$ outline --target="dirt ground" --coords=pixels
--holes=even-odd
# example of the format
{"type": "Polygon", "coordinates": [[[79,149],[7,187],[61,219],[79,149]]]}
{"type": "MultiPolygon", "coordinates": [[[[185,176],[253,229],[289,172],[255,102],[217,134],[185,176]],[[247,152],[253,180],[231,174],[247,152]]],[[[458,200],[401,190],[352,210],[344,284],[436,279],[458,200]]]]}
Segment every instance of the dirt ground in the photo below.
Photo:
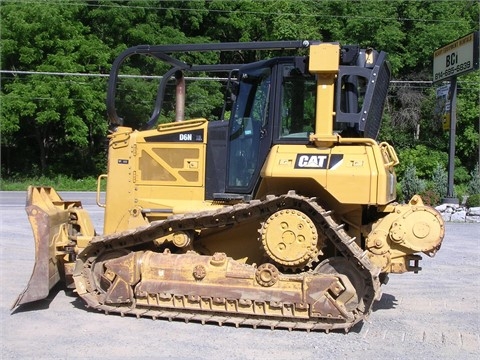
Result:
{"type": "MultiPolygon", "coordinates": [[[[418,274],[390,275],[390,282],[384,287],[382,299],[376,304],[369,320],[354,327],[348,334],[240,328],[173,321],[142,319],[109,315],[87,310],[79,298],[59,287],[54,289],[46,300],[22,306],[11,313],[10,307],[29,280],[34,261],[34,247],[30,227],[24,210],[25,193],[0,192],[0,276],[2,289],[0,297],[0,358],[5,359],[116,359],[120,358],[183,359],[389,359],[475,359],[480,358],[480,224],[447,223],[444,244],[434,259],[425,256],[421,264],[423,270],[418,274]]],[[[101,233],[103,211],[95,205],[95,193],[62,193],[65,199],[81,200],[101,233]]]]}

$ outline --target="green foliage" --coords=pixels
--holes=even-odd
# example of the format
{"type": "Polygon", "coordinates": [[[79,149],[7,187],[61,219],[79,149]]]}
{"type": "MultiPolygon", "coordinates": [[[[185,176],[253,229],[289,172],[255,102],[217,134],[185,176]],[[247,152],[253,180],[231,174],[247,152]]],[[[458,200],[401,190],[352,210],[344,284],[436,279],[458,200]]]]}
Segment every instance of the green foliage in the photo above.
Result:
{"type": "Polygon", "coordinates": [[[60,191],[96,191],[97,187],[96,183],[97,179],[93,177],[89,177],[81,179],[75,179],[62,175],[58,175],[54,177],[38,177],[28,178],[16,176],[10,177],[7,179],[2,179],[0,182],[0,191],[26,191],[29,185],[44,186],[51,186],[60,191]]]}
{"type": "Polygon", "coordinates": [[[338,41],[344,44],[359,44],[363,46],[368,46],[380,49],[389,52],[393,71],[396,74],[405,62],[401,55],[405,55],[403,44],[406,39],[410,35],[402,29],[401,15],[399,13],[401,2],[397,1],[385,1],[373,3],[368,1],[327,1],[323,2],[317,2],[318,11],[316,9],[319,19],[318,23],[324,36],[323,41],[338,41]]]}
{"type": "MultiPolygon", "coordinates": [[[[411,165],[415,166],[417,176],[422,179],[427,180],[431,179],[437,168],[440,167],[446,171],[448,167],[448,153],[429,148],[425,145],[416,145],[415,147],[402,150],[399,153],[400,164],[396,170],[398,177],[401,178],[405,176],[406,168],[411,165]]],[[[456,158],[455,161],[454,182],[459,184],[467,182],[470,177],[466,168],[461,164],[460,159],[456,158]]]]}
{"type": "Polygon", "coordinates": [[[404,131],[400,131],[393,123],[391,119],[393,115],[389,112],[385,112],[382,121],[378,137],[378,141],[385,141],[391,144],[395,148],[398,153],[400,150],[415,146],[415,142],[413,138],[409,133],[404,131]]]}
{"type": "Polygon", "coordinates": [[[441,200],[446,197],[447,193],[448,183],[448,174],[443,165],[437,164],[433,172],[429,181],[427,181],[426,190],[421,194],[424,201],[427,205],[434,206],[440,204],[441,200]]]}
{"type": "Polygon", "coordinates": [[[439,204],[440,204],[442,198],[441,198],[437,192],[431,189],[427,190],[426,190],[420,194],[425,205],[431,206],[435,206],[439,204]]]}
{"type": "MultiPolygon", "coordinates": [[[[369,1],[254,0],[170,1],[140,0],[129,1],[41,1],[1,1],[1,69],[22,71],[107,74],[115,57],[127,47],[142,44],[157,44],[304,39],[329,41],[373,47],[388,52],[395,80],[416,80],[424,82],[407,86],[393,83],[388,99],[379,139],[395,145],[401,161],[396,174],[404,179],[408,164],[415,166],[417,178],[428,181],[428,190],[436,193],[440,185],[434,179],[438,167],[447,168],[448,134],[443,132],[434,116],[435,88],[424,83],[431,78],[432,54],[434,50],[460,37],[478,29],[480,5],[477,1],[415,1],[387,0],[369,1]]],[[[2,176],[20,173],[32,176],[63,174],[73,178],[98,174],[105,171],[105,136],[107,132],[105,113],[106,78],[86,77],[12,74],[2,73],[0,117],[2,176]]],[[[458,80],[455,186],[464,189],[471,180],[470,173],[478,161],[478,116],[480,109],[478,91],[479,71],[460,76],[458,80]]],[[[151,117],[158,82],[126,78],[119,86],[116,107],[128,126],[138,127],[151,117]]],[[[218,108],[223,100],[218,84],[206,82],[202,84],[188,84],[186,118],[205,117],[213,121],[220,116],[218,108]]],[[[162,71],[154,61],[133,59],[122,70],[123,74],[156,75],[162,71]]],[[[264,59],[268,54],[233,52],[222,55],[222,61],[243,62],[264,59]]],[[[218,54],[196,54],[193,60],[213,64],[220,60],[218,54]]],[[[161,121],[172,121],[174,105],[167,99],[161,115],[161,121]]],[[[182,58],[192,60],[192,55],[182,53],[182,58]]]]}
{"type": "Polygon", "coordinates": [[[416,146],[402,150],[399,153],[400,164],[396,170],[399,177],[403,177],[408,167],[415,167],[417,176],[425,179],[429,179],[437,167],[447,168],[448,157],[447,153],[430,149],[424,145],[416,145],[416,146]]]}
{"type": "Polygon", "coordinates": [[[468,193],[471,194],[480,194],[480,169],[478,164],[477,164],[474,169],[471,173],[471,178],[468,184],[468,193]]]}
{"type": "Polygon", "coordinates": [[[421,179],[417,176],[416,167],[411,163],[406,167],[404,175],[401,181],[401,187],[402,195],[404,202],[408,201],[416,194],[420,194],[425,190],[426,186],[425,181],[421,179]]]}
{"type": "Polygon", "coordinates": [[[459,159],[455,157],[454,181],[457,184],[465,184],[469,181],[470,177],[470,176],[467,169],[461,164],[459,159]]]}
{"type": "Polygon", "coordinates": [[[447,172],[444,167],[443,167],[439,164],[437,164],[437,166],[434,171],[432,177],[432,188],[436,191],[440,198],[446,196],[448,184],[447,185],[448,180],[448,176],[447,172]]]}
{"type": "Polygon", "coordinates": [[[397,8],[399,17],[406,19],[403,25],[403,32],[409,36],[405,36],[403,44],[405,49],[409,50],[405,53],[401,54],[401,62],[405,68],[418,72],[430,67],[434,50],[467,34],[475,29],[478,25],[478,5],[473,1],[418,1],[404,2],[402,0],[397,8]],[[474,20],[476,11],[477,16],[476,23],[474,20]]]}
{"type": "Polygon", "coordinates": [[[466,203],[465,205],[470,208],[471,207],[480,207],[480,194],[473,194],[475,195],[471,195],[467,198],[466,203]]]}
{"type": "Polygon", "coordinates": [[[480,77],[480,71],[476,71],[469,74],[459,77],[457,108],[456,149],[456,153],[462,164],[468,169],[473,169],[480,159],[478,159],[479,139],[479,125],[480,103],[479,91],[480,77]]]}
{"type": "Polygon", "coordinates": [[[466,199],[467,198],[468,198],[467,186],[464,184],[460,184],[458,185],[454,185],[454,193],[457,198],[459,202],[459,204],[464,204],[466,199]]]}
{"type": "MultiPolygon", "coordinates": [[[[7,167],[29,174],[33,170],[32,163],[37,164],[40,174],[46,174],[50,167],[63,169],[69,154],[83,153],[88,163],[99,151],[94,142],[105,134],[107,124],[102,118],[105,110],[104,99],[105,82],[96,78],[85,84],[86,78],[51,76],[38,74],[29,76],[8,76],[2,83],[2,98],[1,117],[2,145],[14,149],[7,155],[29,155],[16,157],[15,161],[8,161],[7,167]]],[[[98,67],[107,67],[109,60],[108,51],[100,40],[90,33],[88,27],[81,23],[80,16],[86,5],[79,3],[74,6],[39,2],[34,4],[24,3],[2,5],[2,68],[43,72],[81,72],[98,71],[98,67]]],[[[89,172],[94,170],[86,164],[83,168],[89,172]]]]}

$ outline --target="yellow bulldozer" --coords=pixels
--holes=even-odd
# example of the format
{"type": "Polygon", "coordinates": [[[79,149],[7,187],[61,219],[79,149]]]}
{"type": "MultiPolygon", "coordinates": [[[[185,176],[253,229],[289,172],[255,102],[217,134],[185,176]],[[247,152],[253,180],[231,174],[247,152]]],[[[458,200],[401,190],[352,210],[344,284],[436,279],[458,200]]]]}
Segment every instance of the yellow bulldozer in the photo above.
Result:
{"type": "Polygon", "coordinates": [[[441,246],[445,227],[441,216],[417,195],[404,204],[396,203],[396,152],[390,144],[376,141],[390,80],[390,70],[386,53],[369,48],[316,41],[275,41],[265,42],[137,46],[123,51],[112,65],[107,92],[107,109],[109,118],[108,173],[98,177],[97,203],[105,208],[103,235],[97,234],[89,216],[79,201],[63,200],[53,188],[32,186],[28,190],[26,208],[35,238],[36,256],[32,277],[13,307],[44,298],[59,280],[75,291],[89,307],[107,313],[242,326],[331,331],[338,329],[346,331],[369,315],[390,273],[419,272],[420,252],[432,257],[441,246]],[[117,99],[123,64],[134,64],[133,57],[159,61],[164,72],[159,78],[151,113],[140,127],[125,126],[136,116],[125,97],[117,99]],[[200,78],[213,73],[225,85],[224,104],[216,122],[202,118],[185,119],[188,85],[194,74],[200,78]],[[175,118],[169,122],[159,121],[168,104],[175,103],[175,118]],[[214,53],[218,62],[196,63],[210,53],[214,53]],[[118,114],[129,105],[132,111],[118,114]],[[107,186],[104,196],[100,184],[107,186]],[[237,60],[254,59],[245,63],[237,60]]]}

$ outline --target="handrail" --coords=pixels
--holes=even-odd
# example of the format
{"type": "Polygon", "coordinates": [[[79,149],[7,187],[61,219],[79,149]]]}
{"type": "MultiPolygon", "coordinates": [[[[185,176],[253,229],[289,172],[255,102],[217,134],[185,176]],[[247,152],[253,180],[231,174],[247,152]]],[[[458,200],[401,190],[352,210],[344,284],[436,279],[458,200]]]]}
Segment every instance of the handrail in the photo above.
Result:
{"type": "Polygon", "coordinates": [[[100,207],[105,208],[106,206],[106,204],[100,202],[101,183],[102,179],[106,178],[107,180],[108,176],[107,174],[101,174],[97,179],[97,185],[96,200],[96,204],[100,207]]]}
{"type": "Polygon", "coordinates": [[[386,168],[387,167],[395,166],[399,164],[399,160],[397,155],[394,149],[391,145],[386,142],[381,142],[379,145],[381,149],[385,150],[388,156],[391,161],[385,164],[386,168]]]}

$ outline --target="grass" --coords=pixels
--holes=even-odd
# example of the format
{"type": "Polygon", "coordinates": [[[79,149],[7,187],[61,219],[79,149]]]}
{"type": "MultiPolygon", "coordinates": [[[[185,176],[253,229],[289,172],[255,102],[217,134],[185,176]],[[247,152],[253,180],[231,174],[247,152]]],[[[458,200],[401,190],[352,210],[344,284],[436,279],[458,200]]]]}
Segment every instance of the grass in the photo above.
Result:
{"type": "Polygon", "coordinates": [[[96,191],[97,187],[97,179],[93,177],[90,177],[82,179],[75,179],[62,175],[58,175],[55,177],[46,177],[22,178],[14,177],[16,178],[0,178],[0,191],[26,191],[29,185],[42,186],[49,186],[53,187],[58,191],[96,191]]]}

